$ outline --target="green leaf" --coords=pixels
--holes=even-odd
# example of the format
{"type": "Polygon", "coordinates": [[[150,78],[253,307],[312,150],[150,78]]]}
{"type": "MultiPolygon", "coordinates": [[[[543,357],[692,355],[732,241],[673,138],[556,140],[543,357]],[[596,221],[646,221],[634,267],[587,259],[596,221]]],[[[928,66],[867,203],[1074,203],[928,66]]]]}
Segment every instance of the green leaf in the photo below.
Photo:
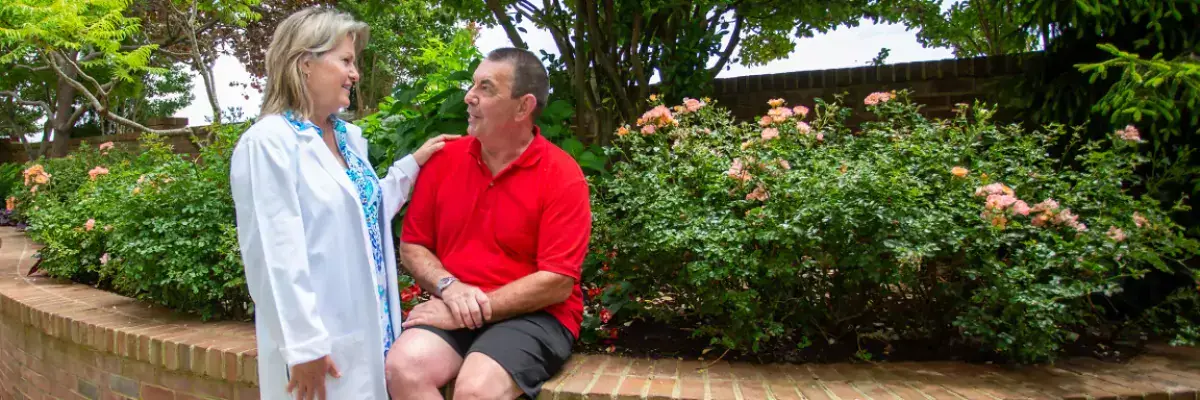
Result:
{"type": "Polygon", "coordinates": [[[564,121],[570,119],[575,113],[574,109],[571,103],[563,100],[557,100],[548,105],[543,111],[543,118],[549,121],[554,122],[564,121]]]}
{"type": "Polygon", "coordinates": [[[585,147],[580,141],[574,138],[569,138],[564,140],[560,145],[563,150],[574,157],[579,157],[582,152],[584,151],[585,147]]]}
{"type": "Polygon", "coordinates": [[[440,118],[456,118],[465,119],[467,110],[467,105],[464,100],[465,98],[466,92],[456,88],[456,91],[446,98],[439,109],[438,112],[440,118]]]}
{"type": "Polygon", "coordinates": [[[452,81],[473,82],[473,74],[472,70],[463,70],[461,71],[457,71],[449,75],[447,78],[452,81]]]}

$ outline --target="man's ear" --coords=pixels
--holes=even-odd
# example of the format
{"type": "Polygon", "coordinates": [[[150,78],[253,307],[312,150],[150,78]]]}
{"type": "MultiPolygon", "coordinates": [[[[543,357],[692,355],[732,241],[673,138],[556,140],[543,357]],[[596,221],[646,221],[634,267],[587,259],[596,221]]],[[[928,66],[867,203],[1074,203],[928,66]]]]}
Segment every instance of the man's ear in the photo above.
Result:
{"type": "Polygon", "coordinates": [[[537,101],[536,97],[532,94],[527,94],[520,97],[520,105],[518,109],[518,119],[524,119],[531,116],[537,106],[537,101]]]}

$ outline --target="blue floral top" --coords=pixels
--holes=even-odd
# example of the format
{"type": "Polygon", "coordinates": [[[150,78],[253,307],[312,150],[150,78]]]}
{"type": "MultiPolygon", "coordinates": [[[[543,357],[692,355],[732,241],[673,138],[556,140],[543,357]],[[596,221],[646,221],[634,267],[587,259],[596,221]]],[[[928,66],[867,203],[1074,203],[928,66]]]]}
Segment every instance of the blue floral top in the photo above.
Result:
{"type": "MultiPolygon", "coordinates": [[[[330,118],[334,126],[335,138],[339,152],[345,160],[347,165],[346,171],[351,181],[355,184],[363,211],[371,245],[377,295],[381,306],[380,314],[380,324],[383,331],[383,348],[385,357],[393,342],[394,328],[391,322],[388,298],[389,282],[385,269],[384,254],[379,212],[382,202],[382,196],[378,178],[370,164],[348,149],[346,123],[331,114],[330,118]]],[[[321,129],[307,120],[300,121],[290,110],[283,115],[298,131],[311,127],[323,136],[321,129]]]]}

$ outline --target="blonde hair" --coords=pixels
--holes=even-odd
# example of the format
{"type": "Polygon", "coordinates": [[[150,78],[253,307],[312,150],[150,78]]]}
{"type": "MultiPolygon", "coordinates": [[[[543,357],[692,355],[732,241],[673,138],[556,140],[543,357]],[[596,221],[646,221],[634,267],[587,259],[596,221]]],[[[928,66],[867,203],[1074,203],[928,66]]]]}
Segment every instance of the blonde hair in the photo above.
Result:
{"type": "Polygon", "coordinates": [[[292,14],[277,27],[266,53],[266,85],[263,104],[259,117],[293,111],[304,117],[312,117],[313,107],[300,65],[304,60],[318,57],[336,47],[340,40],[348,36],[354,41],[356,53],[361,52],[369,37],[369,27],[364,23],[355,20],[347,14],[333,9],[321,7],[311,7],[292,14]]]}

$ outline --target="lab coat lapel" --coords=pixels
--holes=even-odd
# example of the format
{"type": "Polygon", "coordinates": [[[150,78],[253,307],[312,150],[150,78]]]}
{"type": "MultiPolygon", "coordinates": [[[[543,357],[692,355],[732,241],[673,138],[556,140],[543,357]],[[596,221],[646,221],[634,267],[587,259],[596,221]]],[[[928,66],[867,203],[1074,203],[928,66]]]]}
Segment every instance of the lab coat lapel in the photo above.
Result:
{"type": "Polygon", "coordinates": [[[323,170],[329,174],[348,195],[355,199],[358,199],[357,189],[349,178],[345,168],[341,165],[325,143],[323,139],[318,133],[317,129],[312,126],[299,130],[294,126],[289,124],[301,139],[303,145],[307,151],[314,153],[323,170]]]}

